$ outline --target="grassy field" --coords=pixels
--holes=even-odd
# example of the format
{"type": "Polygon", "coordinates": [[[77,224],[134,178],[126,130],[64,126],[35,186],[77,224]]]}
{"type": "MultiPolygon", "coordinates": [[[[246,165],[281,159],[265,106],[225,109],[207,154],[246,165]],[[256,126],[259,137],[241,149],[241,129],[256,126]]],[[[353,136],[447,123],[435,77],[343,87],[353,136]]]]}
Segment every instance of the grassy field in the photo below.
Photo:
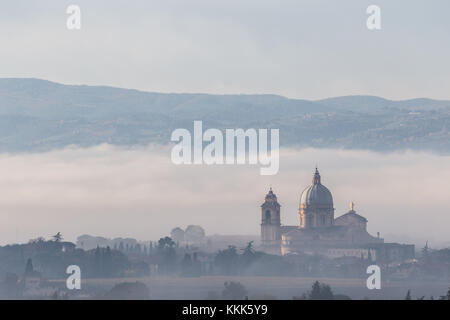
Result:
{"type": "MultiPolygon", "coordinates": [[[[450,286],[450,282],[382,282],[381,290],[370,290],[366,288],[366,279],[313,278],[289,277],[265,277],[213,276],[193,278],[171,277],[153,276],[155,277],[137,278],[102,279],[88,279],[82,280],[82,292],[93,294],[101,294],[109,290],[117,283],[138,281],[147,284],[152,299],[206,299],[209,292],[214,292],[220,295],[226,281],[236,281],[242,283],[247,289],[250,300],[269,296],[279,299],[290,299],[294,296],[300,296],[311,288],[312,283],[316,280],[330,285],[335,294],[344,294],[349,296],[353,299],[362,299],[366,297],[370,299],[404,299],[407,291],[411,290],[413,299],[424,296],[428,299],[433,295],[435,299],[445,294],[450,286]]],[[[60,286],[64,286],[64,281],[55,279],[54,284],[60,286]]]]}

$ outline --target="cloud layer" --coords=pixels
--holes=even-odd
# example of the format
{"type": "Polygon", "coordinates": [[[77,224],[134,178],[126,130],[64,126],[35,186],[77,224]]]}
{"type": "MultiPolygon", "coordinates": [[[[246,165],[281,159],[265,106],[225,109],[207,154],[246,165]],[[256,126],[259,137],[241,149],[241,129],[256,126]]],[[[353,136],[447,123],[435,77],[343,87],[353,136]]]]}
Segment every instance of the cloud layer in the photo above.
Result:
{"type": "Polygon", "coordinates": [[[109,145],[101,145],[89,149],[72,148],[44,153],[0,155],[0,243],[23,241],[40,236],[48,237],[60,230],[69,241],[84,233],[111,237],[130,236],[143,240],[155,239],[170,232],[172,227],[199,224],[204,226],[208,233],[239,234],[259,234],[260,205],[269,187],[273,187],[282,206],[282,223],[297,224],[297,207],[302,190],[310,184],[315,163],[319,166],[323,183],[332,191],[337,215],[345,213],[351,200],[355,202],[357,211],[369,220],[369,231],[375,234],[378,230],[387,240],[420,242],[428,240],[437,244],[450,241],[448,234],[450,203],[448,197],[448,182],[450,178],[450,157],[414,152],[383,154],[361,151],[304,149],[300,150],[281,149],[280,172],[275,176],[260,176],[258,166],[177,166],[171,163],[169,147],[153,147],[125,149],[109,145]]]}

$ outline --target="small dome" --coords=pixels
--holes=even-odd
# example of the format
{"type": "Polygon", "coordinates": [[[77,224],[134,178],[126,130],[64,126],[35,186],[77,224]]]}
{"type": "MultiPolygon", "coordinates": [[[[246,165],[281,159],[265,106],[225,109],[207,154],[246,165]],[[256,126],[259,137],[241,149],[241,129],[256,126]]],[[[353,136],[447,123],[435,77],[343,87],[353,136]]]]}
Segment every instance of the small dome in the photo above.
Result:
{"type": "Polygon", "coordinates": [[[265,200],[268,201],[272,201],[276,202],[277,200],[277,198],[275,194],[273,192],[271,187],[268,193],[265,197],[265,200]]]}
{"type": "Polygon", "coordinates": [[[271,187],[270,190],[266,196],[265,195],[265,200],[263,204],[260,206],[264,208],[268,206],[274,206],[277,208],[281,207],[280,206],[280,204],[278,203],[276,195],[273,192],[271,187]]]}
{"type": "Polygon", "coordinates": [[[305,189],[302,193],[300,203],[300,207],[316,206],[333,208],[333,200],[331,192],[325,186],[321,184],[321,180],[320,176],[317,167],[313,179],[313,184],[305,189]]]}

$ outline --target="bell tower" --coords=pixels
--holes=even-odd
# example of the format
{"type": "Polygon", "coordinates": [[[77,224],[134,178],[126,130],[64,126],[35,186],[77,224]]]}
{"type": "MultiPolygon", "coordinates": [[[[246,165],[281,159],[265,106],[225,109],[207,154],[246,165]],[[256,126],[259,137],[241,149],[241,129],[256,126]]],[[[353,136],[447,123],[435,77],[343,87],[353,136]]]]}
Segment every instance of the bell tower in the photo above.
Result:
{"type": "Polygon", "coordinates": [[[268,249],[273,249],[278,252],[280,250],[281,240],[281,235],[280,228],[281,230],[280,213],[280,204],[278,203],[276,195],[273,192],[271,187],[269,192],[265,198],[265,202],[261,206],[261,237],[262,245],[268,249]]]}

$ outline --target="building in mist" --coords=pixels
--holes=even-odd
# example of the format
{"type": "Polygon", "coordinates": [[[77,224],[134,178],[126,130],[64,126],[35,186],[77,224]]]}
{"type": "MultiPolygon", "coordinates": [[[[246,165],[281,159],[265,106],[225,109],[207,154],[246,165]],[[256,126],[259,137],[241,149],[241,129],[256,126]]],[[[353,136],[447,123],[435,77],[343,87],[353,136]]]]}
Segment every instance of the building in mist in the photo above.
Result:
{"type": "Polygon", "coordinates": [[[300,223],[296,226],[282,226],[281,221],[281,206],[278,202],[277,197],[271,188],[261,207],[261,244],[264,251],[271,253],[284,255],[306,253],[312,254],[317,253],[332,257],[352,256],[372,260],[399,261],[414,258],[414,245],[406,245],[390,243],[386,244],[382,238],[370,235],[367,230],[367,219],[356,212],[352,201],[348,212],[336,218],[334,216],[335,211],[331,191],[321,183],[321,175],[316,167],[311,184],[301,194],[298,214],[300,223]]]}

